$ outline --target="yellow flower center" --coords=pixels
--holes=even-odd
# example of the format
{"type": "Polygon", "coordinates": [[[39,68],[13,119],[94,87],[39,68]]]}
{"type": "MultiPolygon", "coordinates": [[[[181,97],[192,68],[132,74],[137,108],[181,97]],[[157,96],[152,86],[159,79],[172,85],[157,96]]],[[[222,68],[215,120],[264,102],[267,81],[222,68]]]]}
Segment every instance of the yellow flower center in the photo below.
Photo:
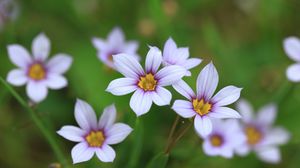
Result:
{"type": "Polygon", "coordinates": [[[86,137],[86,141],[87,141],[90,147],[101,147],[105,139],[104,135],[102,131],[91,131],[86,137]]]}
{"type": "Polygon", "coordinates": [[[218,147],[222,145],[223,141],[222,137],[218,135],[214,135],[210,137],[210,141],[212,145],[213,146],[218,147]]]}
{"type": "Polygon", "coordinates": [[[193,105],[194,110],[200,115],[202,116],[208,114],[210,112],[212,105],[209,103],[204,101],[204,99],[198,100],[199,99],[194,99],[192,103],[193,105]]]}
{"type": "Polygon", "coordinates": [[[38,63],[34,63],[36,64],[31,65],[28,72],[28,75],[31,79],[36,80],[41,80],[45,78],[46,76],[46,71],[42,64],[38,63]]]}
{"type": "Polygon", "coordinates": [[[245,128],[245,132],[247,137],[247,143],[250,145],[254,145],[258,143],[262,138],[262,134],[257,128],[252,126],[249,126],[245,128]]]}
{"type": "Polygon", "coordinates": [[[140,77],[140,79],[138,83],[138,86],[144,90],[145,91],[151,91],[155,90],[157,82],[157,81],[151,73],[148,73],[146,76],[140,77]]]}

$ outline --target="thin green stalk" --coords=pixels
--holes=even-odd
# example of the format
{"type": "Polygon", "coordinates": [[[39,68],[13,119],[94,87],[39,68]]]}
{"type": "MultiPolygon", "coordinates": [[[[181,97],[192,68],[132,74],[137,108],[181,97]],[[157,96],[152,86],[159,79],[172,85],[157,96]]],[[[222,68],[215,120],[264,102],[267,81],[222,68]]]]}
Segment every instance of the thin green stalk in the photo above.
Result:
{"type": "Polygon", "coordinates": [[[169,148],[171,144],[173,135],[178,124],[178,122],[180,118],[180,117],[181,116],[177,115],[172,125],[171,130],[168,137],[167,141],[166,150],[165,148],[165,153],[168,153],[169,148]]]}
{"type": "Polygon", "coordinates": [[[7,83],[1,76],[0,79],[1,82],[7,89],[17,100],[28,112],[33,121],[42,133],[52,148],[52,149],[60,163],[65,167],[69,167],[67,163],[67,161],[63,154],[63,153],[60,148],[54,137],[40,119],[37,115],[33,110],[34,109],[30,108],[27,102],[9,85],[7,83]]]}

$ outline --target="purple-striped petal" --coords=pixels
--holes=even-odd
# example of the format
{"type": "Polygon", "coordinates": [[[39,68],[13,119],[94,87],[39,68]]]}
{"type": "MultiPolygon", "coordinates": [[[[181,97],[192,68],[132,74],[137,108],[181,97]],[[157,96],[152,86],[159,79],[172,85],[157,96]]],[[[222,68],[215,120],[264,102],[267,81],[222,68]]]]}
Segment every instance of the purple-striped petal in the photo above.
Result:
{"type": "Polygon", "coordinates": [[[95,149],[91,148],[89,148],[88,144],[86,142],[82,142],[80,143],[73,147],[73,148],[71,152],[73,163],[74,164],[87,161],[91,159],[93,156],[95,152],[95,149]]]}
{"type": "Polygon", "coordinates": [[[7,48],[10,60],[17,66],[23,69],[27,69],[28,67],[32,62],[32,57],[31,59],[30,55],[26,49],[22,46],[17,44],[12,44],[14,45],[9,45],[7,48]]]}
{"type": "Polygon", "coordinates": [[[42,61],[46,60],[49,55],[50,51],[50,41],[47,36],[43,33],[41,33],[36,37],[35,37],[32,43],[32,52],[35,59],[35,60],[42,61]]]}
{"type": "Polygon", "coordinates": [[[183,96],[190,100],[195,97],[195,93],[194,92],[191,88],[185,81],[181,80],[172,85],[175,90],[183,96]]]}
{"type": "Polygon", "coordinates": [[[137,89],[132,96],[130,100],[130,106],[134,112],[135,112],[137,116],[140,116],[148,112],[149,112],[150,109],[152,105],[152,100],[151,96],[149,92],[144,92],[143,90],[139,89],[137,89]]]}
{"type": "Polygon", "coordinates": [[[253,109],[249,102],[244,99],[242,99],[238,101],[236,106],[237,110],[241,115],[242,116],[242,120],[244,120],[246,122],[251,122],[249,121],[253,120],[253,109]]]}
{"type": "Polygon", "coordinates": [[[106,43],[103,39],[95,37],[92,38],[92,43],[96,49],[101,50],[105,50],[107,48],[106,43]]]}
{"type": "Polygon", "coordinates": [[[137,80],[136,79],[128,78],[118,78],[120,79],[116,79],[110,82],[106,90],[107,91],[115,95],[125,95],[130,93],[134,91],[138,88],[136,84],[137,82],[137,80]]]}
{"type": "Polygon", "coordinates": [[[113,148],[106,144],[103,144],[101,148],[97,148],[96,150],[96,154],[99,159],[103,162],[113,162],[115,158],[116,154],[113,148]]]}
{"type": "Polygon", "coordinates": [[[200,136],[205,137],[209,135],[212,131],[212,124],[210,119],[208,119],[210,118],[205,116],[201,117],[200,115],[196,115],[194,121],[194,126],[196,131],[200,136]]]}
{"type": "Polygon", "coordinates": [[[7,77],[7,81],[11,84],[15,86],[21,86],[25,84],[26,82],[27,84],[28,78],[26,75],[24,70],[18,69],[13,69],[15,70],[11,70],[8,74],[7,77]]]}
{"type": "Polygon", "coordinates": [[[216,107],[207,115],[210,117],[223,119],[226,118],[241,118],[240,114],[236,111],[230,108],[226,107],[216,107]]]}
{"type": "Polygon", "coordinates": [[[294,65],[289,66],[286,72],[287,77],[290,81],[295,82],[300,82],[300,64],[298,63],[296,64],[292,64],[294,65]]]}
{"type": "Polygon", "coordinates": [[[286,53],[291,59],[295,61],[300,62],[300,42],[299,38],[295,37],[289,37],[285,39],[283,43],[284,49],[286,53]]]}
{"type": "Polygon", "coordinates": [[[151,73],[155,74],[160,66],[162,61],[162,57],[161,52],[157,47],[151,47],[150,45],[150,50],[149,50],[147,55],[146,57],[146,61],[145,65],[146,69],[146,73],[151,73]]]}
{"type": "Polygon", "coordinates": [[[171,100],[172,96],[171,92],[164,88],[159,86],[157,86],[155,91],[151,92],[150,94],[154,103],[159,106],[169,105],[171,100]]]}
{"type": "Polygon", "coordinates": [[[95,130],[98,128],[97,125],[97,120],[96,115],[94,111],[90,105],[86,102],[82,100],[78,99],[77,100],[75,106],[75,118],[79,126],[83,129],[87,131],[91,130],[91,129],[95,130]]]}
{"type": "Polygon", "coordinates": [[[186,69],[180,66],[174,65],[170,66],[168,66],[163,68],[155,74],[155,78],[158,79],[158,85],[162,86],[166,86],[174,84],[180,80],[186,73],[186,69]]]}
{"type": "Polygon", "coordinates": [[[233,103],[239,99],[240,95],[242,89],[234,86],[228,86],[222,89],[212,98],[212,102],[214,102],[216,106],[225,106],[233,103]]]}
{"type": "Polygon", "coordinates": [[[202,59],[196,58],[191,58],[187,60],[186,60],[184,64],[182,65],[187,69],[191,69],[199,65],[202,61],[202,59]]]}
{"type": "Polygon", "coordinates": [[[109,106],[104,109],[99,121],[98,126],[99,129],[109,129],[114,123],[116,119],[116,108],[114,104],[113,104],[109,106]]]}
{"type": "Polygon", "coordinates": [[[272,125],[276,117],[277,113],[277,106],[275,104],[271,103],[265,106],[260,109],[259,109],[257,117],[257,123],[259,123],[263,125],[270,126],[272,125]]]}
{"type": "Polygon", "coordinates": [[[111,128],[107,130],[106,135],[106,143],[110,145],[111,144],[117,144],[121,142],[131,133],[133,129],[127,125],[122,123],[115,123],[111,128]]]}
{"type": "Polygon", "coordinates": [[[116,69],[126,77],[130,78],[139,79],[140,76],[144,75],[144,71],[139,62],[131,55],[126,54],[122,53],[124,54],[118,54],[113,56],[114,66],[115,64],[116,69]]]}
{"type": "Polygon", "coordinates": [[[57,131],[58,134],[68,140],[75,142],[79,142],[84,141],[84,138],[83,138],[86,133],[87,132],[77,127],[73,126],[66,126],[62,127],[59,131],[57,131]]]}
{"type": "Polygon", "coordinates": [[[219,78],[218,76],[218,72],[212,62],[204,67],[198,76],[197,81],[197,96],[202,97],[204,96],[206,99],[210,99],[215,91],[217,87],[219,78]]]}
{"type": "Polygon", "coordinates": [[[196,115],[196,113],[193,109],[192,104],[190,101],[180,100],[175,100],[174,105],[173,103],[172,109],[179,115],[184,118],[190,118],[196,115]]]}
{"type": "Polygon", "coordinates": [[[115,27],[110,33],[108,36],[108,40],[107,38],[108,43],[114,46],[118,46],[124,43],[125,39],[124,34],[121,28],[117,27],[115,27]]]}
{"type": "Polygon", "coordinates": [[[273,146],[285,144],[289,141],[290,137],[291,136],[289,132],[283,128],[279,127],[276,127],[267,132],[265,137],[261,145],[264,146],[273,146]]]}
{"type": "Polygon", "coordinates": [[[163,53],[163,60],[169,63],[171,62],[169,61],[173,58],[171,57],[174,56],[174,52],[176,52],[177,46],[173,39],[170,37],[166,42],[164,46],[163,53]]]}

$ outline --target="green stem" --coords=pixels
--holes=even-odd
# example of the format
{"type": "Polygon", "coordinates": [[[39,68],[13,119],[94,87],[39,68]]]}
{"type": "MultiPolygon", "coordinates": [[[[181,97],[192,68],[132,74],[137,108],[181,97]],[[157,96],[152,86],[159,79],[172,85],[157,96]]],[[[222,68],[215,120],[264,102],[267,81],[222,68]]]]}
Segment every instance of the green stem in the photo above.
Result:
{"type": "Polygon", "coordinates": [[[167,142],[166,148],[165,151],[166,155],[169,151],[169,148],[171,144],[173,135],[178,124],[178,122],[180,118],[180,117],[181,116],[177,115],[172,125],[171,130],[168,137],[167,142]]]}
{"type": "Polygon", "coordinates": [[[7,89],[17,100],[29,113],[30,116],[36,125],[42,133],[50,145],[57,158],[64,167],[69,167],[67,163],[67,161],[64,156],[63,153],[60,148],[54,137],[43,123],[37,115],[33,110],[33,109],[29,107],[28,103],[23,99],[21,97],[10,85],[8,85],[6,81],[1,77],[0,78],[1,83],[7,88],[7,89]]]}

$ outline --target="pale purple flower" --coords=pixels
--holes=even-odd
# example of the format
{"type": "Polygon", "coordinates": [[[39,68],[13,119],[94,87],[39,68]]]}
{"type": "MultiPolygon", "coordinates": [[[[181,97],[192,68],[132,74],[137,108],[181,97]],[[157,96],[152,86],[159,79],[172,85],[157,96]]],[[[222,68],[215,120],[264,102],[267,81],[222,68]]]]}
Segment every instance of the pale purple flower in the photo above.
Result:
{"type": "Polygon", "coordinates": [[[19,68],[12,70],[8,73],[7,80],[9,83],[15,86],[21,86],[27,84],[26,88],[27,94],[31,100],[37,103],[45,99],[48,93],[48,88],[53,89],[60,89],[66,86],[68,82],[63,75],[70,67],[72,63],[72,57],[66,54],[57,54],[52,58],[48,61],[47,59],[50,52],[50,42],[45,34],[41,33],[33,40],[32,47],[32,57],[30,54],[25,48],[17,44],[13,44],[8,46],[8,52],[10,60],[19,68]]]}
{"type": "Polygon", "coordinates": [[[221,118],[219,119],[228,118],[240,118],[239,113],[232,109],[224,106],[234,103],[240,96],[241,89],[234,86],[228,86],[219,91],[215,96],[213,96],[218,84],[218,73],[213,63],[209,63],[211,64],[206,65],[200,73],[197,79],[197,85],[196,83],[197,91],[196,95],[193,90],[183,81],[178,82],[173,86],[176,91],[188,99],[188,101],[184,100],[176,100],[172,108],[175,112],[184,118],[189,118],[194,117],[194,126],[197,132],[198,133],[203,136],[206,136],[211,133],[213,127],[211,122],[211,118],[221,118]]]}
{"type": "Polygon", "coordinates": [[[113,162],[115,158],[116,154],[114,150],[110,145],[117,144],[121,142],[132,132],[132,128],[125,124],[121,123],[115,123],[116,117],[116,109],[114,105],[109,106],[105,108],[98,122],[97,119],[96,114],[93,109],[89,104],[84,101],[78,99],[75,106],[75,118],[79,126],[79,127],[67,125],[62,127],[57,133],[66,139],[75,142],[79,143],[75,146],[74,146],[71,152],[73,163],[78,163],[87,161],[91,159],[96,152],[97,157],[103,162],[113,162]]]}
{"type": "Polygon", "coordinates": [[[131,98],[130,102],[130,106],[137,116],[147,113],[150,109],[153,101],[157,106],[162,106],[170,104],[171,99],[172,95],[164,86],[172,85],[183,77],[186,73],[186,71],[183,67],[175,65],[165,67],[159,70],[162,61],[162,57],[161,52],[157,47],[151,47],[146,57],[145,71],[137,60],[133,56],[126,54],[122,54],[114,55],[113,58],[116,69],[126,77],[113,80],[105,90],[115,95],[125,95],[134,92],[131,98]]]}
{"type": "Polygon", "coordinates": [[[246,139],[245,135],[243,133],[240,128],[237,120],[230,119],[225,121],[221,120],[212,120],[214,127],[212,131],[208,136],[204,137],[203,147],[204,153],[210,156],[222,156],[226,158],[232,158],[234,154],[235,149],[240,146],[240,145],[245,143],[246,139]]]}
{"type": "Polygon", "coordinates": [[[289,58],[296,62],[296,63],[288,67],[287,71],[286,72],[287,77],[290,81],[295,82],[300,82],[300,39],[296,37],[289,37],[285,39],[283,43],[284,49],[289,58]]]}
{"type": "Polygon", "coordinates": [[[138,42],[136,41],[130,41],[126,42],[125,40],[125,36],[121,28],[115,27],[109,34],[106,41],[105,39],[93,37],[92,42],[94,46],[98,51],[97,55],[101,61],[109,67],[115,69],[116,69],[113,62],[113,55],[124,53],[130,55],[138,60],[139,60],[139,57],[137,53],[138,46],[138,42]]]}
{"type": "Polygon", "coordinates": [[[189,70],[197,66],[198,65],[202,62],[202,60],[198,58],[189,58],[189,48],[187,47],[180,47],[178,48],[176,44],[172,38],[170,37],[166,42],[164,46],[163,53],[163,63],[165,66],[172,65],[176,65],[183,66],[187,71],[187,76],[191,76],[191,72],[189,70]]]}
{"type": "Polygon", "coordinates": [[[236,152],[240,155],[247,155],[250,151],[254,151],[258,156],[262,160],[266,162],[272,163],[276,163],[280,162],[281,158],[280,152],[278,146],[287,143],[290,138],[290,134],[282,127],[271,127],[276,117],[277,112],[277,108],[275,104],[269,104],[261,108],[258,112],[257,116],[254,118],[254,113],[252,107],[248,102],[244,100],[240,100],[237,105],[237,109],[242,115],[242,121],[241,126],[247,138],[247,141],[239,147],[237,148],[236,152]]]}
{"type": "Polygon", "coordinates": [[[8,22],[13,21],[16,19],[19,13],[19,7],[17,3],[13,0],[0,0],[0,31],[8,22]]]}

